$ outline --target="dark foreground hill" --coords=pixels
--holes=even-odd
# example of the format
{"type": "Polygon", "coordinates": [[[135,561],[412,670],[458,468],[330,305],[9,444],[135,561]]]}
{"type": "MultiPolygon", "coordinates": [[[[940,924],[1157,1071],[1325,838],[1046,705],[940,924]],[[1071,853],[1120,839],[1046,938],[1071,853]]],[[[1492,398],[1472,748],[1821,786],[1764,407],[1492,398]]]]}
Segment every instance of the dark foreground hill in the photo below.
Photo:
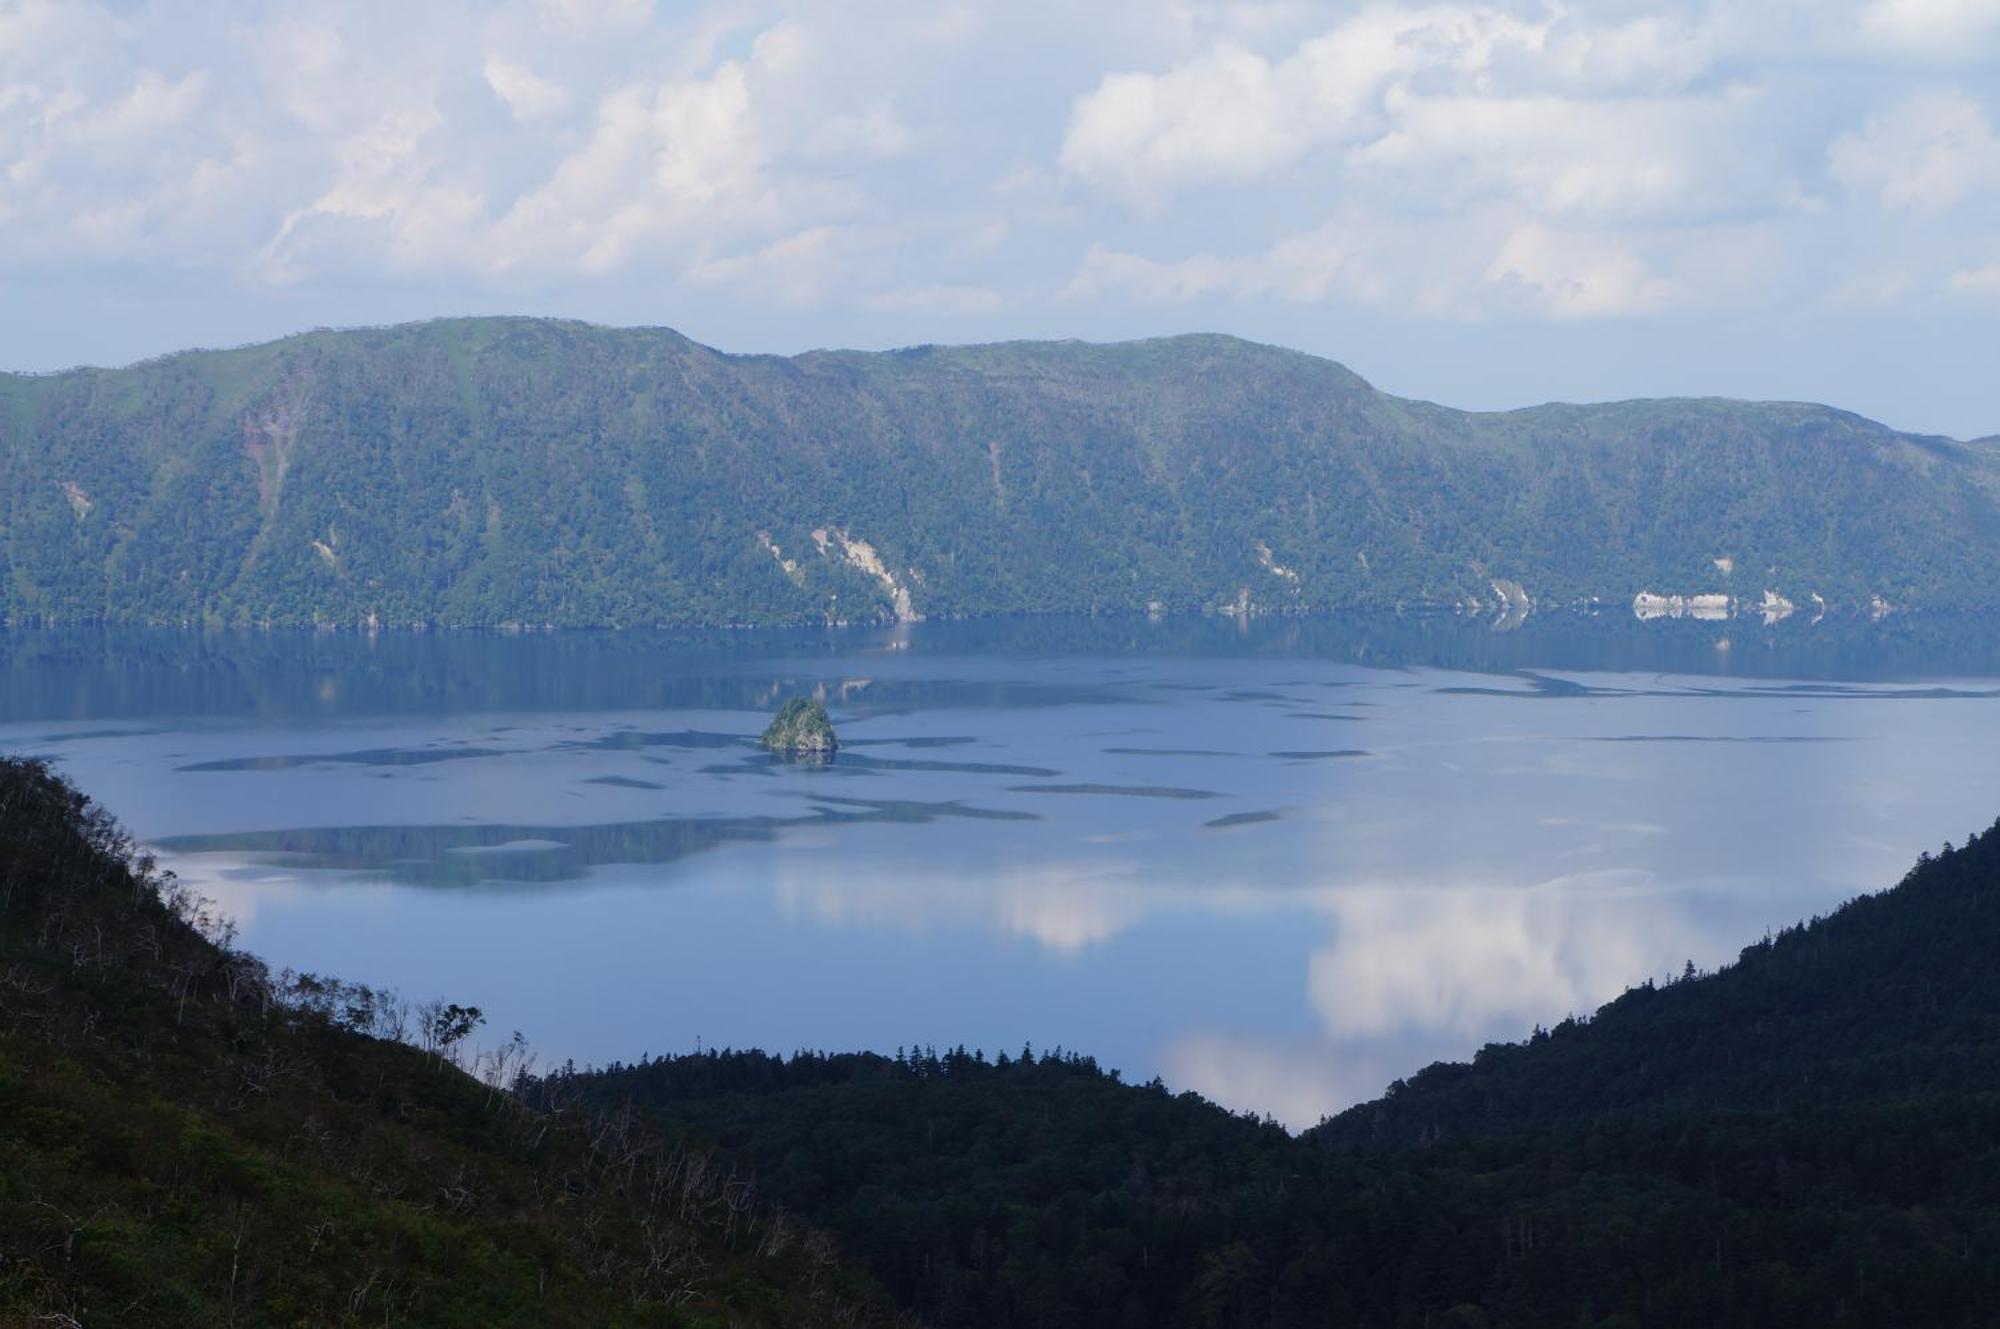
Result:
{"type": "Polygon", "coordinates": [[[2000,828],[1919,864],[1899,887],[1757,944],[1721,973],[1635,989],[1589,1018],[1482,1052],[1470,1066],[1435,1066],[1299,1138],[1157,1086],[1125,1086],[1087,1060],[1056,1054],[996,1059],[924,1050],[900,1058],[724,1053],[660,1061],[550,1081],[550,1088],[624,1104],[741,1157],[773,1194],[827,1225],[912,1309],[942,1326],[1578,1326],[1582,1327],[1992,1325],[2000,1298],[2000,895],[2000,828]]]}
{"type": "Polygon", "coordinates": [[[483,1060],[484,1084],[441,1055],[473,1022],[458,1008],[402,1010],[390,995],[312,977],[276,976],[238,950],[171,881],[152,874],[105,816],[39,764],[0,760],[0,1326],[437,1325],[861,1326],[886,1321],[821,1237],[760,1202],[743,1178],[707,1156],[663,1143],[630,1119],[548,1102],[537,1112],[503,1091],[521,1065],[514,1050],[483,1060]],[[413,1018],[431,1053],[388,1038],[413,1018]]]}
{"type": "Polygon", "coordinates": [[[1212,335],[1110,345],[1039,343],[778,357],[726,356],[669,332],[520,319],[479,319],[301,336],[240,350],[180,354],[128,368],[0,379],[0,616],[166,623],[706,625],[1039,612],[1318,611],[1356,607],[1630,605],[1644,592],[1669,614],[1708,594],[1704,612],[1864,611],[1877,604],[1957,609],[2000,607],[2000,451],[1904,433],[1823,406],[1707,400],[1645,401],[1473,415],[1382,394],[1334,362],[1212,335]]]}
{"type": "Polygon", "coordinates": [[[1076,1054],[704,1055],[528,1078],[509,1044],[460,1070],[469,1014],[307,976],[271,974],[131,850],[110,821],[37,763],[0,760],[0,1324],[862,1325],[884,1321],[875,1289],[937,1326],[1544,1327],[1991,1325],[2000,1293],[2000,827],[1920,862],[1898,887],[1751,946],[1722,972],[1636,988],[1589,1017],[1418,1075],[1301,1137],[1158,1085],[1131,1086],[1076,1054]]]}

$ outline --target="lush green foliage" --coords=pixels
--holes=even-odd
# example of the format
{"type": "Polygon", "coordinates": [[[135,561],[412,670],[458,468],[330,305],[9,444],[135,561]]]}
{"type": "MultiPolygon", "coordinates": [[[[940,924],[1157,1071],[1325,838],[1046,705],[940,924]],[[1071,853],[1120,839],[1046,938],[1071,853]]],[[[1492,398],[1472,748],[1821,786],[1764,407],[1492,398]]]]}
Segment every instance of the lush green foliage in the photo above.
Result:
{"type": "Polygon", "coordinates": [[[784,703],[759,740],[764,747],[783,753],[828,754],[836,750],[839,743],[824,705],[820,701],[804,698],[791,698],[784,703]]]}
{"type": "Polygon", "coordinates": [[[775,1194],[827,1224],[914,1310],[939,1325],[1786,1326],[1989,1325],[2000,1289],[2000,858],[1999,828],[1919,865],[1898,888],[1752,946],[1723,973],[1637,988],[1588,1019],[1483,1052],[1471,1066],[1436,1066],[1300,1138],[1158,1086],[1127,1087],[1086,1060],[1056,1054],[999,1060],[926,1050],[896,1058],[726,1053],[658,1061],[550,1083],[626,1102],[741,1155],[775,1194]]]}
{"type": "Polygon", "coordinates": [[[0,760],[0,1323],[71,1325],[861,1325],[877,1319],[822,1239],[759,1202],[743,1180],[703,1154],[664,1145],[626,1116],[586,1112],[546,1096],[534,1111],[508,1092],[522,1064],[518,1041],[478,1058],[485,1084],[459,1068],[454,1055],[481,1022],[475,1009],[437,1004],[408,1013],[390,995],[309,975],[271,976],[171,880],[154,873],[101,811],[38,763],[0,760]],[[392,1040],[406,1026],[423,1048],[392,1040]]]}
{"type": "Polygon", "coordinates": [[[1159,609],[1305,611],[1498,600],[1495,582],[1519,583],[1540,604],[1629,603],[1637,591],[1787,595],[1809,614],[1811,594],[1851,609],[1879,595],[1900,606],[1995,608],[2000,456],[1991,446],[1909,436],[1822,406],[1692,400],[1468,414],[1386,396],[1332,362],[1215,336],[1108,345],[1044,343],[775,357],[726,357],[664,330],[612,330],[551,321],[484,319],[307,335],[236,351],[187,353],[121,370],[0,378],[0,612],[11,618],[175,623],[676,625],[1159,609]]]}

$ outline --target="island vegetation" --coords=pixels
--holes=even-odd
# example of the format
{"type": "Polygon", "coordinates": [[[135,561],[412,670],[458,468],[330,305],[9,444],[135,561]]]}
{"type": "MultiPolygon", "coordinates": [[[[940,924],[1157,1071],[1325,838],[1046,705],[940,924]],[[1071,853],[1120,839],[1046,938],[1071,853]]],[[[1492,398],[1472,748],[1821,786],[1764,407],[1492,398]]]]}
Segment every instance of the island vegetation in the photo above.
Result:
{"type": "Polygon", "coordinates": [[[1672,399],[1471,414],[1387,395],[1330,361],[1216,335],[1106,345],[1030,343],[776,357],[723,355],[669,331],[495,317],[305,335],[236,350],[180,354],[122,369],[0,377],[0,617],[13,621],[266,625],[667,626],[842,622],[1041,613],[1296,613],[1437,606],[1519,616],[1555,607],[1696,606],[1700,612],[1871,614],[1883,608],[1993,609],[2000,594],[1986,555],[2000,536],[2000,450],[1896,431],[1830,407],[1672,399]]]}
{"type": "Polygon", "coordinates": [[[824,705],[816,699],[792,698],[783,704],[760,738],[761,745],[771,751],[786,755],[822,758],[831,756],[838,748],[837,736],[824,705]]]}

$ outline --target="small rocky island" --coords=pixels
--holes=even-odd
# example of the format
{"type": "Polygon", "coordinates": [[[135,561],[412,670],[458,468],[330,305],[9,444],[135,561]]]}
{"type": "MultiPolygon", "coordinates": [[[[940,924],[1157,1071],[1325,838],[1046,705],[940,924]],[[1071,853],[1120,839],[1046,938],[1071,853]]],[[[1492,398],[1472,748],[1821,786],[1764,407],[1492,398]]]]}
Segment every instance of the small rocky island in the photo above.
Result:
{"type": "Polygon", "coordinates": [[[795,697],[785,702],[760,739],[762,746],[780,754],[825,758],[832,755],[838,747],[837,737],[824,706],[816,700],[795,697]]]}

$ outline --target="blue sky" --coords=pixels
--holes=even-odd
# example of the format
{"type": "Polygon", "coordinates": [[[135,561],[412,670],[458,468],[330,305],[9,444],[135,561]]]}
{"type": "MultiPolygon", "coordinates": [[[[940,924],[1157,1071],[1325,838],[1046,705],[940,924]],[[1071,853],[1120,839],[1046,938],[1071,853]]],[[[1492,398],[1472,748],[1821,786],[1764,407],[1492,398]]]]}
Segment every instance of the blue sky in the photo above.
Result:
{"type": "Polygon", "coordinates": [[[670,326],[731,351],[1223,330],[1336,357],[1387,389],[1475,408],[1640,395],[1701,394],[1822,399],[1910,428],[1967,436],[2000,431],[2000,0],[1358,4],[1095,0],[1093,4],[553,0],[239,3],[0,0],[0,367],[124,362],[187,345],[235,345],[308,327],[521,311],[670,326]]]}

